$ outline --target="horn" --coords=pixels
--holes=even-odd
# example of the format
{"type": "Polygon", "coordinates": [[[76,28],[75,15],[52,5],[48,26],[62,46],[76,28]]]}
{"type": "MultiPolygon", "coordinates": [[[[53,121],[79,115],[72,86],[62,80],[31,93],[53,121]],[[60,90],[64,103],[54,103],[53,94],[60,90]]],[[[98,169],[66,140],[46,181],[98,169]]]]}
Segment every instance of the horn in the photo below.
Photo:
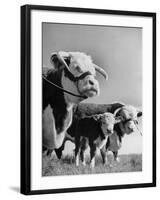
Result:
{"type": "Polygon", "coordinates": [[[102,75],[103,75],[106,80],[108,80],[108,74],[105,72],[106,71],[95,64],[94,65],[96,71],[97,71],[102,75]]]}
{"type": "Polygon", "coordinates": [[[65,63],[64,57],[69,57],[70,55],[66,52],[61,51],[57,53],[57,56],[60,62],[65,65],[65,66],[68,70],[69,71],[70,71],[69,67],[66,62],[65,63]]]}
{"type": "Polygon", "coordinates": [[[121,107],[117,109],[114,111],[114,117],[116,117],[117,113],[123,108],[121,107]]]}

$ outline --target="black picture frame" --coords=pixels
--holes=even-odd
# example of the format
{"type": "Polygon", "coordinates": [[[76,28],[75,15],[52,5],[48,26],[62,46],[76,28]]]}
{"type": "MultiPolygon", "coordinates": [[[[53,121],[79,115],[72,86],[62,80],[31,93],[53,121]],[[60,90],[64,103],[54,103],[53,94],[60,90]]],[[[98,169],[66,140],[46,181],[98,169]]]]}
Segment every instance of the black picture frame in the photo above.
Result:
{"type": "Polygon", "coordinates": [[[156,13],[146,12],[129,11],[111,10],[94,9],[84,8],[61,7],[38,5],[25,5],[21,7],[21,157],[21,174],[20,189],[21,193],[26,195],[41,194],[57,193],[74,192],[103,190],[122,189],[133,188],[152,187],[156,187],[156,13]],[[43,190],[32,190],[31,187],[31,116],[31,85],[32,87],[31,78],[31,17],[31,10],[57,11],[70,12],[100,14],[129,16],[133,16],[150,17],[153,23],[152,30],[152,54],[153,58],[152,67],[153,90],[152,97],[153,103],[152,107],[153,111],[152,113],[153,125],[152,138],[153,136],[153,145],[152,154],[153,158],[152,163],[152,182],[150,183],[127,184],[123,185],[111,185],[90,187],[66,188],[43,190]]]}

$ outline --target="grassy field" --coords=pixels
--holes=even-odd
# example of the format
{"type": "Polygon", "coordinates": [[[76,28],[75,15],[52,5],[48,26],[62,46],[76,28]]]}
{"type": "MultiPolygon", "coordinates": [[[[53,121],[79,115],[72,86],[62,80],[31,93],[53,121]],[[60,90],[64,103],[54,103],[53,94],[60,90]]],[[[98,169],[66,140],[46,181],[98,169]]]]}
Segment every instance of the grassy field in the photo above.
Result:
{"type": "Polygon", "coordinates": [[[43,155],[42,162],[42,175],[45,176],[67,175],[89,174],[98,173],[106,173],[125,172],[129,172],[142,171],[142,155],[140,154],[132,154],[128,155],[120,155],[120,162],[118,163],[115,162],[112,155],[108,155],[108,160],[110,165],[106,166],[103,165],[101,157],[99,156],[96,157],[96,165],[94,169],[89,168],[89,157],[87,160],[87,164],[84,168],[80,162],[80,166],[78,167],[75,166],[75,161],[74,156],[70,155],[65,156],[60,160],[57,159],[56,156],[53,156],[52,160],[50,159],[45,155],[43,155]]]}

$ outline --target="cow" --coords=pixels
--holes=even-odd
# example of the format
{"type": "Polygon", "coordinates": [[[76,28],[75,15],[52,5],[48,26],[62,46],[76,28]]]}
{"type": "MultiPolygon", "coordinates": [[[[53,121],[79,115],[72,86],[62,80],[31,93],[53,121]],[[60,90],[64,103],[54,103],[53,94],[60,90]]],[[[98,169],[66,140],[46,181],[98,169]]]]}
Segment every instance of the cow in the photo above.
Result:
{"type": "Polygon", "coordinates": [[[114,114],[116,118],[117,117],[121,117],[121,121],[114,126],[114,133],[108,137],[108,139],[105,146],[100,150],[101,152],[102,157],[103,161],[104,164],[107,165],[107,153],[108,151],[112,151],[114,156],[114,160],[118,162],[120,162],[120,160],[118,156],[118,152],[119,150],[122,146],[122,139],[123,139],[125,135],[129,135],[138,130],[138,132],[142,135],[137,125],[138,125],[138,118],[142,116],[142,111],[141,111],[130,105],[125,105],[122,107],[117,109],[114,114]]]}
{"type": "Polygon", "coordinates": [[[97,149],[101,149],[105,145],[108,138],[108,136],[113,134],[114,126],[116,123],[120,122],[118,118],[116,120],[112,113],[106,112],[107,113],[92,116],[83,118],[77,121],[76,127],[75,138],[75,154],[76,166],[79,166],[79,155],[80,155],[82,162],[82,163],[85,167],[86,164],[84,156],[84,153],[88,146],[90,147],[90,164],[91,168],[94,168],[95,164],[95,157],[97,149]]]}
{"type": "Polygon", "coordinates": [[[54,69],[47,70],[47,71],[43,76],[43,103],[42,124],[43,128],[42,132],[43,136],[43,150],[51,150],[56,149],[61,147],[66,134],[66,130],[68,129],[72,122],[72,118],[73,106],[78,103],[90,97],[98,95],[100,90],[98,81],[95,79],[96,71],[103,75],[106,80],[108,76],[106,72],[101,68],[95,64],[93,62],[90,56],[80,52],[62,52],[53,53],[51,56],[51,61],[54,66],[54,69]]]}

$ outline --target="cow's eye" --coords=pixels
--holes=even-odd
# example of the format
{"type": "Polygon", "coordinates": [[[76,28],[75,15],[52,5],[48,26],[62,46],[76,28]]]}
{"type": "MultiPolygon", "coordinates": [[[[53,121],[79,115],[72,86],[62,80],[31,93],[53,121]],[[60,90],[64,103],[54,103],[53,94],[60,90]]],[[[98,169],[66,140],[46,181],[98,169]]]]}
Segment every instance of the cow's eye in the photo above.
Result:
{"type": "Polygon", "coordinates": [[[81,69],[78,65],[75,67],[77,71],[81,73],[83,71],[81,69]]]}

